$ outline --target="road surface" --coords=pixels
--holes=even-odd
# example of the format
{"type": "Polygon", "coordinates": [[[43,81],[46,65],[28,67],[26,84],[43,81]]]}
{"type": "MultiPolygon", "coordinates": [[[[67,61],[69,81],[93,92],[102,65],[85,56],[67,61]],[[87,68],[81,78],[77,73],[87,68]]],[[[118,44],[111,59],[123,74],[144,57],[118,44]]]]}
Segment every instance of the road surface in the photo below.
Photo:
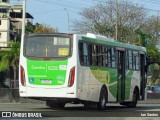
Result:
{"type": "MultiPolygon", "coordinates": [[[[96,109],[85,109],[82,104],[75,105],[67,104],[65,108],[63,109],[56,109],[47,107],[44,103],[36,103],[32,104],[26,103],[28,104],[20,103],[8,103],[4,104],[0,104],[1,117],[3,113],[3,116],[6,117],[5,115],[7,115],[6,112],[11,112],[11,116],[14,117],[22,117],[22,118],[26,117],[35,118],[39,118],[52,119],[52,117],[58,119],[62,117],[66,117],[64,118],[71,117],[71,118],[75,117],[80,120],[80,118],[85,117],[86,117],[87,120],[94,120],[95,118],[102,119],[106,118],[117,119],[125,119],[126,117],[134,120],[135,116],[136,117],[138,117],[142,119],[142,120],[146,118],[148,120],[156,119],[160,118],[160,104],[138,104],[136,108],[129,108],[122,106],[118,104],[107,104],[107,106],[105,110],[104,111],[100,111],[96,109]]],[[[139,120],[137,119],[135,119],[135,120],[139,120]]]]}

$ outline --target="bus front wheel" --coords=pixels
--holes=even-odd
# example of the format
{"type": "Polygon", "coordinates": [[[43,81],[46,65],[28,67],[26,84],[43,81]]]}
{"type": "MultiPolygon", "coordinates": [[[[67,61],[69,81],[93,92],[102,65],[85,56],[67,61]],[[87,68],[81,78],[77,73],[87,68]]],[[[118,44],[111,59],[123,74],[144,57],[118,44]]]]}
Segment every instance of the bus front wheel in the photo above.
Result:
{"type": "Polygon", "coordinates": [[[101,89],[99,101],[97,105],[98,105],[99,110],[104,110],[106,106],[107,101],[108,99],[107,100],[108,96],[107,98],[107,92],[105,88],[104,87],[101,89]]]}

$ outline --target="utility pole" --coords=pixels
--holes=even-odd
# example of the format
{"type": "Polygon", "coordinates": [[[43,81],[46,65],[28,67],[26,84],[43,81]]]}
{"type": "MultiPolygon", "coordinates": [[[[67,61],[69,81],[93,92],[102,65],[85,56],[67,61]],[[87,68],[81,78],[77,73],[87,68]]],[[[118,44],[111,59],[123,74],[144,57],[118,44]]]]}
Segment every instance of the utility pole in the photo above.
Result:
{"type": "Polygon", "coordinates": [[[25,31],[25,26],[26,12],[26,1],[28,0],[23,0],[23,11],[22,24],[22,28],[21,41],[25,40],[24,39],[25,31]]]}
{"type": "Polygon", "coordinates": [[[18,0],[18,7],[20,4],[20,0],[18,0]]]}
{"type": "Polygon", "coordinates": [[[118,0],[116,0],[116,36],[115,34],[116,38],[116,42],[119,40],[117,39],[118,33],[118,0]]]}
{"type": "Polygon", "coordinates": [[[70,31],[70,19],[69,14],[66,8],[63,9],[66,11],[68,18],[68,34],[70,31]]]}

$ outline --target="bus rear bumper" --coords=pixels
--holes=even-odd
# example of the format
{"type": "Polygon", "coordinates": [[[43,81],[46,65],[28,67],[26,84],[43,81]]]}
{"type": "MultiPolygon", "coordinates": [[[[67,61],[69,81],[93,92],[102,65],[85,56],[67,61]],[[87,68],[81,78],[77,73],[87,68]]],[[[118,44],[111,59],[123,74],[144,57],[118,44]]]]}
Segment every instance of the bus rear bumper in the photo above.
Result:
{"type": "Polygon", "coordinates": [[[28,87],[25,89],[21,89],[20,87],[20,91],[19,94],[20,92],[20,97],[36,98],[47,98],[49,99],[52,98],[50,99],[55,98],[76,98],[76,92],[72,91],[70,91],[67,87],[65,88],[66,87],[62,88],[40,88],[28,87]]]}

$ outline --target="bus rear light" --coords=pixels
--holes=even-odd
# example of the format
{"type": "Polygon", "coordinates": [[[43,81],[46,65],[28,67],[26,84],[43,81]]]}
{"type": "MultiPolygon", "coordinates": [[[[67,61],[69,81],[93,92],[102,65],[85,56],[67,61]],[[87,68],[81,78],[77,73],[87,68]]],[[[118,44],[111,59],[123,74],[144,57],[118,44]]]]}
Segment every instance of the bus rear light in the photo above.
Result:
{"type": "Polygon", "coordinates": [[[23,67],[21,65],[20,67],[20,80],[22,85],[25,86],[26,85],[25,72],[23,67]]]}
{"type": "Polygon", "coordinates": [[[69,87],[73,86],[75,77],[75,65],[70,71],[69,80],[68,85],[69,87]]]}

